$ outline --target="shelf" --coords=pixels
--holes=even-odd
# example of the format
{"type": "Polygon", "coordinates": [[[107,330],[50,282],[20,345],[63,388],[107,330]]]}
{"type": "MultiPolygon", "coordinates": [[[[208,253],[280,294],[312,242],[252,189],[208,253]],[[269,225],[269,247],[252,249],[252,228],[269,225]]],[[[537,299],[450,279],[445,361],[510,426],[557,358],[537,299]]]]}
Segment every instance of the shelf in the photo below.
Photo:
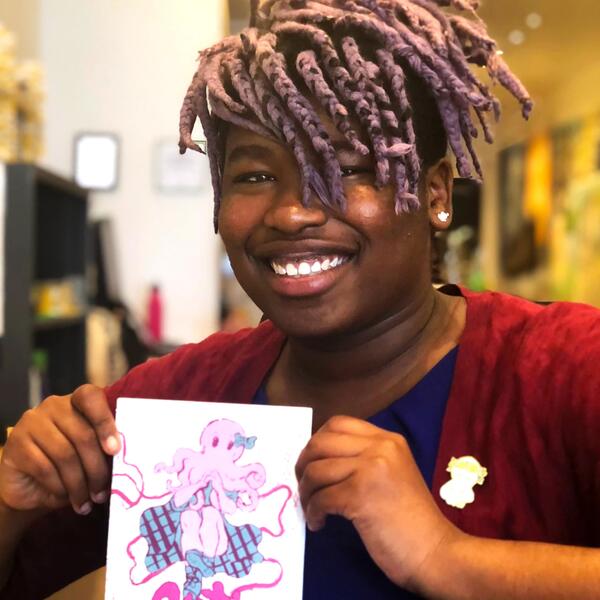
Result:
{"type": "Polygon", "coordinates": [[[47,356],[48,393],[65,395],[86,381],[86,311],[83,305],[80,313],[68,317],[39,319],[31,310],[32,287],[41,281],[60,280],[80,276],[85,286],[87,236],[87,192],[68,180],[31,165],[13,164],[6,168],[5,251],[5,328],[0,366],[0,440],[5,427],[14,424],[29,406],[30,386],[29,374],[34,350],[44,351],[47,356]]]}
{"type": "Polygon", "coordinates": [[[37,183],[59,191],[67,195],[72,198],[77,198],[83,202],[87,202],[87,191],[76,184],[74,181],[65,179],[55,174],[38,167],[36,167],[35,176],[37,183]]]}
{"type": "Polygon", "coordinates": [[[82,324],[85,319],[84,314],[72,317],[46,318],[34,318],[34,331],[45,331],[70,327],[82,324]]]}

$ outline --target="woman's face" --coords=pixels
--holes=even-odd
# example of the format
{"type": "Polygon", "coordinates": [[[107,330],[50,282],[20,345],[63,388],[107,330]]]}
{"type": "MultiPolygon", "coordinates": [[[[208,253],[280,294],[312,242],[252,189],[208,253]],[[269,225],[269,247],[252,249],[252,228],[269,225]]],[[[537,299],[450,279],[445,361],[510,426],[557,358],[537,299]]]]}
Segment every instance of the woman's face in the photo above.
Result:
{"type": "Polygon", "coordinates": [[[443,175],[423,187],[421,211],[395,215],[393,186],[375,189],[372,160],[349,149],[341,136],[330,123],[328,129],[338,153],[338,158],[343,170],[347,205],[345,212],[329,209],[315,199],[307,209],[301,204],[302,192],[299,171],[293,155],[287,147],[249,131],[231,126],[227,138],[219,222],[219,229],[237,279],[259,308],[284,332],[295,337],[337,335],[356,332],[392,317],[417,300],[430,283],[430,221],[435,211],[448,210],[448,205],[436,208],[426,199],[429,189],[448,188],[450,184],[443,175]]]}

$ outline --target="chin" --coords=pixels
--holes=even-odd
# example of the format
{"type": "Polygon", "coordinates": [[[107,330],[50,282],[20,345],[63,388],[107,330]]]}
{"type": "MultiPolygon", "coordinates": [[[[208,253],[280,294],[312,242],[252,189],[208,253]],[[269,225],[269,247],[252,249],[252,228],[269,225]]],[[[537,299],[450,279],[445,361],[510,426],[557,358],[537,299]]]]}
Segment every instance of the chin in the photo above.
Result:
{"type": "Polygon", "coordinates": [[[267,310],[265,314],[286,336],[296,338],[327,338],[344,334],[352,330],[353,320],[347,315],[336,314],[332,307],[321,304],[310,308],[297,306],[282,310],[279,306],[277,310],[267,310]]]}

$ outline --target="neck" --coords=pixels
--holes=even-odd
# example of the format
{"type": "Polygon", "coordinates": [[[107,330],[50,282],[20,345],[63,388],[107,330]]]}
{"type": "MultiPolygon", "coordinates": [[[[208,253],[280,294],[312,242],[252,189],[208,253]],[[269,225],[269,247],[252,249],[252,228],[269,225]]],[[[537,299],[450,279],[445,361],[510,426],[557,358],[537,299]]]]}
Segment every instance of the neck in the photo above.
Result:
{"type": "Polygon", "coordinates": [[[325,384],[372,377],[392,366],[395,370],[404,363],[414,362],[438,341],[444,344],[444,334],[448,332],[456,302],[451,298],[439,293],[432,286],[427,286],[396,313],[363,329],[330,339],[308,339],[290,338],[282,356],[290,371],[306,383],[325,384]]]}

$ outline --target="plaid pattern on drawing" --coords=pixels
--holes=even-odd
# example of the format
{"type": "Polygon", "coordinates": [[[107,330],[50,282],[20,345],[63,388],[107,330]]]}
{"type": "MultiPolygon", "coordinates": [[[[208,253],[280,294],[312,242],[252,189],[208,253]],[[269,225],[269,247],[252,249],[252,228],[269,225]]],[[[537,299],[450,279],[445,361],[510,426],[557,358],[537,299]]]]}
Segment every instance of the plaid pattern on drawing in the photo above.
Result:
{"type": "Polygon", "coordinates": [[[189,508],[189,503],[180,507],[176,507],[172,498],[168,503],[145,510],[140,517],[140,533],[148,543],[148,552],[144,561],[149,572],[155,572],[185,559],[186,565],[186,583],[184,587],[184,598],[188,592],[195,598],[201,591],[202,579],[221,572],[233,577],[240,578],[249,574],[253,564],[262,562],[263,557],[257,548],[262,539],[262,531],[257,527],[250,524],[239,526],[232,525],[224,517],[224,524],[228,539],[227,549],[222,555],[214,557],[205,556],[197,550],[189,550],[183,558],[180,549],[181,512],[189,508]]]}
{"type": "Polygon", "coordinates": [[[167,504],[150,508],[144,511],[140,518],[140,534],[147,540],[149,548],[145,561],[146,567],[149,572],[154,572],[165,568],[176,562],[183,560],[179,546],[181,512],[189,506],[176,507],[172,499],[167,504]]]}
{"type": "Polygon", "coordinates": [[[249,574],[253,564],[263,562],[263,556],[258,550],[258,545],[262,539],[262,531],[253,525],[245,525],[236,527],[224,520],[225,527],[229,541],[227,550],[224,554],[214,557],[208,557],[195,550],[188,551],[185,556],[186,564],[186,582],[184,586],[184,598],[189,592],[194,598],[199,595],[202,589],[202,579],[210,577],[221,572],[233,577],[240,578],[249,574]]]}

